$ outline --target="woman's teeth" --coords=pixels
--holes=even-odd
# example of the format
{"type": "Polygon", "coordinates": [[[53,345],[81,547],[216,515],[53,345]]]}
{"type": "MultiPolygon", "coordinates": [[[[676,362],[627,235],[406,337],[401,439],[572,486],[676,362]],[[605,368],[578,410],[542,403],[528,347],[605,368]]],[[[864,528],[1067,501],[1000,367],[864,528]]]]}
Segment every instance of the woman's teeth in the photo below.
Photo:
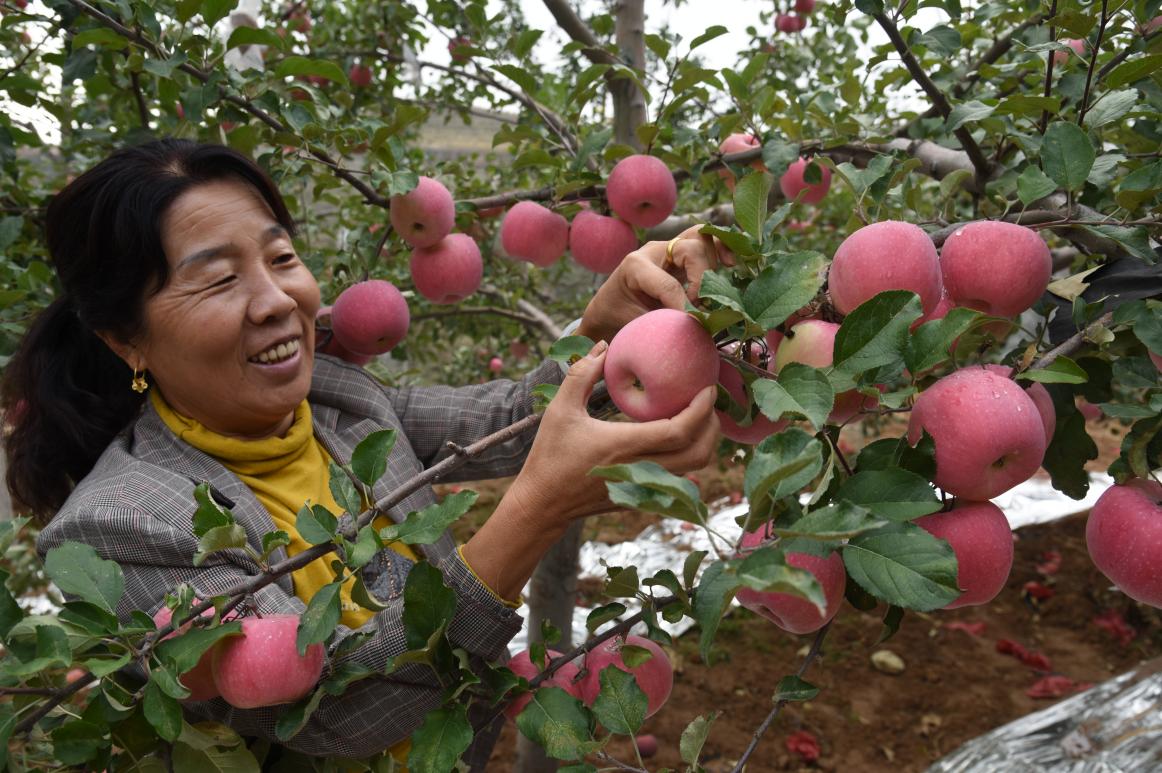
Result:
{"type": "Polygon", "coordinates": [[[284,360],[292,356],[299,351],[300,346],[298,338],[289,342],[281,344],[261,353],[250,360],[265,364],[273,364],[284,360]]]}

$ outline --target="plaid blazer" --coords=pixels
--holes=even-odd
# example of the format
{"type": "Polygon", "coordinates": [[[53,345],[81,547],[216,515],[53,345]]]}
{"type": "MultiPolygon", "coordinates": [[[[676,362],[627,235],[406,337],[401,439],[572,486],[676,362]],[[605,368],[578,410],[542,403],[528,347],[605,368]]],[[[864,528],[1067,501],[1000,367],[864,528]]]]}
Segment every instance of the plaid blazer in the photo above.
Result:
{"type": "MultiPolygon", "coordinates": [[[[234,502],[233,514],[260,553],[262,535],[277,527],[247,486],[211,457],[177,439],[147,402],[142,414],[113,441],[37,539],[40,555],[70,539],[92,545],[102,557],[116,561],[125,573],[125,592],[116,611],[125,620],[132,609],[152,613],[162,605],[165,593],[180,583],[190,583],[204,599],[261,572],[259,566],[238,549],[216,553],[198,568],[191,563],[198,544],[192,530],[195,484],[204,480],[234,502]]],[[[309,401],[313,414],[314,432],[334,459],[348,461],[357,443],[371,431],[393,427],[399,433],[385,473],[374,489],[377,499],[449,454],[445,441],[464,445],[508,425],[532,412],[531,388],[541,383],[561,383],[562,370],[550,360],[517,382],[500,380],[466,387],[387,388],[362,369],[326,356],[317,355],[309,401]]],[[[368,757],[411,735],[428,712],[438,706],[443,692],[429,668],[409,664],[390,675],[357,681],[342,696],[324,698],[308,724],[285,746],[308,755],[368,757]]],[[[439,569],[459,600],[447,636],[476,659],[494,661],[506,653],[506,644],[522,625],[522,618],[495,598],[464,563],[447,532],[433,545],[416,547],[439,569]]],[[[374,635],[359,648],[339,660],[328,658],[328,670],[348,658],[382,671],[388,658],[407,650],[402,622],[402,581],[412,563],[386,548],[364,571],[368,587],[388,605],[361,629],[374,635]]],[[[274,725],[283,707],[235,709],[220,698],[184,706],[193,720],[211,719],[225,723],[243,735],[275,740],[274,725]]],[[[514,474],[520,469],[532,439],[531,433],[499,446],[456,470],[447,480],[477,480],[514,474]]],[[[290,576],[257,591],[255,600],[261,614],[301,613],[306,607],[294,594],[290,576]]],[[[388,514],[397,520],[436,501],[430,486],[411,494],[388,514]]],[[[341,625],[331,650],[352,632],[341,625]]]]}

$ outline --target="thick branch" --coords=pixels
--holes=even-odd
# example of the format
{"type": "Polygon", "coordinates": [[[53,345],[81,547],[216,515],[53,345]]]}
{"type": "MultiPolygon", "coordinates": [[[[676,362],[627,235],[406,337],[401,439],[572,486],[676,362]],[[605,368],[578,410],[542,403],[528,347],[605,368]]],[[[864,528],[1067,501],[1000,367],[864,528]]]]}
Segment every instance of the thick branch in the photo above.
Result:
{"type": "Polygon", "coordinates": [[[1112,321],[1114,312],[1107,312],[1085,328],[1049,351],[1030,365],[1030,369],[1042,369],[1048,366],[1060,356],[1070,356],[1081,350],[1084,345],[1090,342],[1091,335],[1099,327],[1108,326],[1112,321]]]}
{"type": "MultiPolygon", "coordinates": [[[[537,306],[525,299],[516,299],[516,305],[519,310],[535,321],[538,326],[552,339],[560,338],[563,332],[561,327],[547,314],[537,306]]],[[[483,285],[480,289],[480,293],[493,297],[502,298],[503,296],[499,289],[492,285],[483,285]]]]}
{"type": "Polygon", "coordinates": [[[411,316],[412,320],[432,319],[459,316],[488,315],[494,315],[513,319],[533,328],[543,329],[542,321],[529,315],[498,307],[460,307],[446,310],[439,310],[421,313],[411,316]]]}

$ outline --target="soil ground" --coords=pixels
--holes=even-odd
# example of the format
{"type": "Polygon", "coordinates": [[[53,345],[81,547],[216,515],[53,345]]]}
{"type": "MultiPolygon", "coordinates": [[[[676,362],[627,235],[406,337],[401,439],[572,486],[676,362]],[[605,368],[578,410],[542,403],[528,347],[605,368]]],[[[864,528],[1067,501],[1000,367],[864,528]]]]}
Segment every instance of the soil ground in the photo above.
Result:
{"type": "MultiPolygon", "coordinates": [[[[805,677],[822,690],[812,702],[788,705],[761,741],[747,768],[749,772],[793,770],[877,771],[919,771],[962,744],[994,728],[1052,704],[1057,698],[1033,698],[1026,691],[1046,675],[1062,675],[1081,685],[1103,681],[1162,653],[1162,614],[1115,591],[1087,557],[1084,513],[1052,523],[1024,528],[1015,533],[1015,559],[1011,576],[1003,592],[990,605],[928,614],[908,613],[897,635],[878,645],[884,609],[861,612],[845,604],[827,637],[822,654],[805,677]],[[788,737],[805,730],[818,742],[819,756],[813,761],[788,748],[788,737]],[[903,659],[903,672],[892,675],[874,669],[870,655],[885,648],[903,659]],[[1048,659],[1028,665],[996,648],[999,640],[1008,640],[1048,659]],[[1120,634],[1094,621],[1103,615],[1129,626],[1120,634]],[[1053,594],[1039,600],[1025,588],[1032,581],[1053,594]],[[971,633],[951,624],[975,624],[971,633]],[[1054,552],[1060,556],[1059,569],[1052,568],[1054,552]]],[[[769,708],[777,680],[798,669],[812,636],[793,637],[747,611],[736,609],[723,622],[708,663],[699,658],[696,629],[675,641],[671,654],[676,672],[674,691],[666,707],[646,722],[642,732],[656,735],[660,751],[645,763],[648,770],[685,769],[677,750],[681,732],[691,720],[714,709],[721,710],[703,750],[702,764],[709,772],[730,771],[769,708]]],[[[654,517],[627,511],[589,520],[587,537],[612,543],[632,539],[654,517]]],[[[720,463],[695,473],[707,502],[741,488],[741,468],[720,463]]],[[[1116,454],[1122,428],[1107,419],[1089,426],[1103,454],[1092,468],[1104,469],[1116,454]]],[[[514,768],[516,730],[510,722],[495,749],[489,771],[508,771],[514,768]]],[[[507,481],[471,486],[481,492],[481,519],[495,505],[507,481]]],[[[606,750],[620,761],[634,760],[626,738],[613,740],[606,750]]],[[[599,588],[585,587],[583,603],[597,603],[599,588]]],[[[871,438],[844,435],[854,448],[871,438]]]]}

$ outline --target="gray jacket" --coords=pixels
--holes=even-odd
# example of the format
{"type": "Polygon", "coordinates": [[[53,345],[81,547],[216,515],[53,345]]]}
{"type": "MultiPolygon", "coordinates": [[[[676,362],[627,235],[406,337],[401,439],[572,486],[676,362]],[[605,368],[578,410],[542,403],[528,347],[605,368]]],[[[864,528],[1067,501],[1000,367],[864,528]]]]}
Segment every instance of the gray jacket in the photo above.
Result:
{"type": "MultiPolygon", "coordinates": [[[[125,591],[117,610],[124,620],[132,609],[153,612],[162,605],[165,593],[180,583],[191,583],[204,598],[260,573],[259,566],[238,549],[215,554],[198,568],[191,563],[198,546],[192,528],[194,482],[204,480],[234,502],[233,513],[260,553],[262,535],[277,527],[246,485],[214,459],[176,438],[147,401],[141,416],[112,442],[37,539],[40,555],[70,539],[93,546],[102,557],[116,561],[125,573],[125,591]]],[[[371,431],[392,427],[399,432],[386,472],[374,489],[377,499],[449,454],[447,440],[464,446],[531,413],[531,388],[541,383],[561,383],[560,366],[549,360],[518,382],[500,380],[467,387],[389,388],[358,367],[318,354],[309,396],[315,433],[333,458],[347,462],[356,444],[371,431]]],[[[411,664],[388,676],[356,681],[342,696],[325,698],[306,726],[286,746],[311,755],[368,757],[409,736],[440,700],[442,690],[427,667],[411,664]]],[[[421,548],[425,558],[440,569],[459,602],[447,636],[474,657],[494,661],[506,653],[506,644],[522,625],[522,618],[492,595],[461,560],[447,532],[435,544],[421,548]]],[[[345,658],[382,670],[388,658],[407,650],[402,623],[402,581],[411,562],[385,549],[364,573],[369,586],[388,606],[362,628],[374,636],[345,658]]],[[[217,699],[185,705],[192,720],[211,719],[227,724],[241,734],[273,740],[275,721],[284,707],[238,710],[217,699]]],[[[477,480],[515,474],[524,462],[532,434],[495,448],[452,473],[445,480],[477,480]]],[[[259,590],[255,599],[260,613],[301,613],[306,607],[294,594],[290,576],[259,590]]],[[[397,520],[436,501],[431,487],[423,487],[389,512],[397,520]]],[[[341,626],[333,646],[352,632],[341,626]]]]}

